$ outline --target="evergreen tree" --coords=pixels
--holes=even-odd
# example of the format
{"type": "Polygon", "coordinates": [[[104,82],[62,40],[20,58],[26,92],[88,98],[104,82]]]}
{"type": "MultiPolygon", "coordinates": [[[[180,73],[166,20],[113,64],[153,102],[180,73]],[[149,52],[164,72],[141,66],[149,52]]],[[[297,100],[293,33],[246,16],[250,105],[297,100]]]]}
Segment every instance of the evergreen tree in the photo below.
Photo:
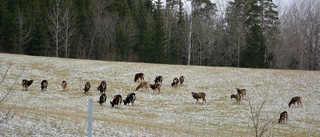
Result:
{"type": "Polygon", "coordinates": [[[32,4],[31,4],[29,8],[31,11],[32,18],[31,20],[31,24],[32,28],[31,35],[33,38],[30,42],[29,46],[28,47],[25,52],[27,54],[31,55],[46,56],[50,56],[49,51],[48,33],[48,29],[45,22],[44,18],[46,18],[47,17],[48,1],[38,0],[34,0],[32,4]]]}
{"type": "MultiPolygon", "coordinates": [[[[267,29],[271,24],[267,22],[266,18],[267,19],[272,19],[271,23],[272,22],[276,22],[276,12],[270,10],[270,8],[271,10],[270,5],[272,6],[272,1],[268,0],[251,0],[246,4],[248,4],[245,9],[246,21],[246,34],[247,38],[246,39],[246,46],[244,47],[244,51],[241,52],[241,62],[240,66],[247,67],[267,68],[270,67],[268,64],[273,58],[272,53],[268,52],[266,39],[266,35],[270,32],[275,32],[271,29],[267,29]],[[255,54],[253,55],[248,55],[250,54],[255,54]],[[270,14],[273,13],[275,14],[270,14]]],[[[273,34],[275,33],[270,33],[273,34]]]]}
{"type": "Polygon", "coordinates": [[[153,38],[155,48],[153,49],[155,50],[153,54],[155,54],[155,63],[165,63],[164,60],[164,59],[166,55],[164,52],[165,47],[164,47],[166,43],[166,32],[164,26],[163,18],[162,13],[162,5],[161,7],[162,2],[159,0],[156,3],[156,8],[154,11],[153,17],[154,17],[153,38]]]}
{"type": "Polygon", "coordinates": [[[258,68],[264,68],[267,66],[264,64],[265,56],[265,52],[266,50],[264,36],[263,38],[261,27],[257,24],[253,24],[255,25],[251,26],[249,31],[247,35],[248,41],[247,45],[246,43],[246,47],[241,53],[241,62],[240,60],[241,67],[258,68]]]}

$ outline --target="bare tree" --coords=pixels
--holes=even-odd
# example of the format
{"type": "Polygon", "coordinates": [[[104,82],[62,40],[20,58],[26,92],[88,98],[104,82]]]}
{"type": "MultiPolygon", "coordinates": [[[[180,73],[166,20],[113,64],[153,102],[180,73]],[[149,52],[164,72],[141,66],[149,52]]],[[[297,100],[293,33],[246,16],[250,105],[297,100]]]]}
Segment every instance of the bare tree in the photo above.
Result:
{"type": "Polygon", "coordinates": [[[51,0],[49,3],[51,4],[50,7],[47,18],[47,25],[49,29],[50,34],[54,44],[54,47],[50,49],[54,50],[54,54],[57,58],[59,55],[59,53],[62,36],[61,34],[63,29],[62,25],[63,9],[62,11],[64,3],[63,5],[61,1],[62,0],[51,0]]]}
{"type": "Polygon", "coordinates": [[[320,41],[320,1],[314,0],[310,0],[306,1],[296,1],[291,4],[285,11],[281,16],[281,39],[278,51],[276,55],[277,59],[277,65],[280,68],[293,68],[298,69],[319,70],[320,66],[319,61],[320,63],[320,45],[319,47],[320,41]],[[280,65],[283,63],[284,65],[280,65]]]}
{"type": "Polygon", "coordinates": [[[265,122],[262,121],[261,113],[262,113],[261,111],[264,106],[265,102],[265,101],[262,102],[260,106],[257,110],[254,109],[252,103],[251,105],[251,101],[249,99],[250,113],[250,117],[253,123],[253,126],[255,130],[255,136],[258,137],[262,137],[263,134],[267,132],[268,128],[268,126],[271,122],[271,120],[268,120],[265,122]]]}
{"type": "Polygon", "coordinates": [[[63,32],[63,34],[62,41],[64,42],[65,58],[68,58],[69,48],[71,44],[73,36],[75,35],[76,31],[76,18],[74,10],[72,7],[72,1],[66,1],[63,11],[62,20],[61,18],[63,28],[64,28],[62,32],[63,32]]]}
{"type": "Polygon", "coordinates": [[[106,11],[106,6],[110,6],[111,2],[107,2],[103,0],[94,0],[96,1],[92,1],[92,5],[90,7],[91,12],[93,12],[93,22],[89,31],[90,37],[90,43],[87,49],[89,49],[87,55],[88,53],[88,58],[93,55],[94,51],[96,51],[96,55],[95,55],[97,59],[111,60],[115,60],[115,54],[111,52],[115,51],[114,50],[115,37],[116,29],[116,24],[118,23],[118,19],[116,14],[106,11]]]}
{"type": "Polygon", "coordinates": [[[19,9],[19,5],[18,8],[17,22],[18,32],[16,37],[15,35],[16,40],[14,40],[14,53],[23,53],[26,48],[28,47],[27,44],[32,38],[31,34],[31,27],[27,24],[28,22],[25,16],[23,11],[21,11],[20,7],[19,9]]]}

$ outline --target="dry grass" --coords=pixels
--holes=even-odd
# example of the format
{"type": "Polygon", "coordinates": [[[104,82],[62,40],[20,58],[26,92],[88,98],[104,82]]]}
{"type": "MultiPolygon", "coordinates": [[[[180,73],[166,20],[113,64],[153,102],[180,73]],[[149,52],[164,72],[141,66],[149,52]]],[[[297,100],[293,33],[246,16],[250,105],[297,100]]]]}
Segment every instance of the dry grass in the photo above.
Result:
{"type": "Polygon", "coordinates": [[[250,118],[249,99],[256,108],[263,101],[267,101],[262,111],[262,122],[272,120],[266,136],[320,136],[320,103],[319,99],[320,95],[320,71],[314,71],[258,69],[192,66],[118,62],[114,62],[41,57],[7,54],[0,54],[1,64],[0,76],[3,76],[3,72],[11,63],[13,68],[8,71],[8,76],[2,84],[0,97],[7,90],[21,70],[26,69],[22,78],[33,79],[35,83],[29,87],[29,91],[21,91],[22,87],[20,83],[14,86],[14,89],[4,104],[0,104],[0,110],[4,110],[11,106],[13,118],[6,122],[1,124],[0,136],[85,136],[87,128],[87,105],[89,99],[93,99],[93,132],[94,136],[246,136],[255,136],[250,118]],[[162,75],[164,81],[159,94],[150,90],[134,90],[138,83],[134,83],[133,78],[136,72],[145,72],[145,80],[152,83],[156,76],[162,75]],[[112,108],[110,102],[115,94],[120,94],[124,97],[133,91],[138,95],[134,106],[123,106],[112,108]],[[100,95],[96,88],[102,80],[107,80],[107,103],[101,106],[97,102],[100,95]],[[236,88],[247,88],[247,96],[239,105],[230,99],[230,95],[236,93],[236,88]],[[207,104],[195,103],[190,92],[207,92],[207,104]],[[303,108],[288,107],[288,102],[292,97],[298,95],[302,97],[303,108]],[[277,124],[277,118],[283,110],[288,111],[289,119],[287,124],[277,124]],[[185,83],[176,87],[170,87],[173,77],[185,76],[185,83]],[[40,83],[43,79],[47,79],[49,83],[48,91],[40,91],[40,83]],[[91,82],[91,89],[88,94],[84,94],[82,90],[86,81],[91,82]],[[62,80],[66,80],[69,86],[67,91],[63,92],[60,85],[62,80]]]}

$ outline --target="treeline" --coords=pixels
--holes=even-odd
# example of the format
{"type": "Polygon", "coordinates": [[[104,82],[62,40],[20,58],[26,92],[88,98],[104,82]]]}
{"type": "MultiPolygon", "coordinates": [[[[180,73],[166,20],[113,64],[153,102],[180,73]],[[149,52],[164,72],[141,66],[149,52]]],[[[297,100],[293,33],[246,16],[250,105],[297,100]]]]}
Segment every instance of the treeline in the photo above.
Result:
{"type": "Polygon", "coordinates": [[[218,11],[217,3],[213,3],[209,0],[154,0],[30,0],[0,0],[0,51],[9,53],[70,58],[89,59],[115,61],[144,62],[154,63],[181,64],[264,68],[298,69],[319,70],[319,46],[320,30],[318,17],[320,4],[315,0],[294,4],[279,15],[279,8],[270,0],[237,0],[230,2],[225,11],[218,11]]]}

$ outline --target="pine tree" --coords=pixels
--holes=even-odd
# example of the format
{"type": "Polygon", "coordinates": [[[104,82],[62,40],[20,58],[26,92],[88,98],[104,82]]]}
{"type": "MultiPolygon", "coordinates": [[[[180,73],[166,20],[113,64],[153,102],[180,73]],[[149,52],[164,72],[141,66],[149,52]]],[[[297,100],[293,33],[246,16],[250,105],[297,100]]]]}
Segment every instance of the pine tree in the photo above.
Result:
{"type": "Polygon", "coordinates": [[[159,0],[156,3],[156,8],[154,11],[153,16],[154,20],[153,31],[154,31],[153,38],[155,49],[154,47],[155,53],[155,62],[153,63],[165,63],[164,60],[165,55],[164,50],[165,49],[164,46],[166,43],[166,32],[164,26],[162,11],[162,5],[161,7],[162,2],[159,0]]]}

